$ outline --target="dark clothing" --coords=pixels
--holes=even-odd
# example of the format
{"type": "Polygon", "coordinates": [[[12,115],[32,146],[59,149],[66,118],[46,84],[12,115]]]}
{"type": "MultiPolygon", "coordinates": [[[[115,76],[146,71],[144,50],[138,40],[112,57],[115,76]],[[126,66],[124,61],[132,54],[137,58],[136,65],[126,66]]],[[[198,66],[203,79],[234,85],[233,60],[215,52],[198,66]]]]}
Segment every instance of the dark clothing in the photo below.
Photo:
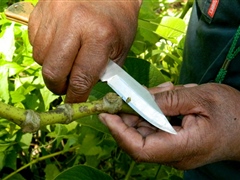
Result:
{"type": "MultiPolygon", "coordinates": [[[[218,72],[222,66],[232,43],[232,40],[240,24],[240,0],[195,0],[195,2],[187,33],[182,67],[179,82],[180,84],[193,83],[201,84],[214,81],[218,72]]],[[[240,162],[227,161],[210,164],[193,170],[185,171],[185,179],[191,179],[195,180],[202,179],[240,179],[240,162]]],[[[238,54],[231,62],[228,68],[228,71],[225,80],[221,83],[227,84],[239,90],[240,90],[240,54],[238,54]]],[[[239,40],[237,48],[240,44],[239,40]]]]}

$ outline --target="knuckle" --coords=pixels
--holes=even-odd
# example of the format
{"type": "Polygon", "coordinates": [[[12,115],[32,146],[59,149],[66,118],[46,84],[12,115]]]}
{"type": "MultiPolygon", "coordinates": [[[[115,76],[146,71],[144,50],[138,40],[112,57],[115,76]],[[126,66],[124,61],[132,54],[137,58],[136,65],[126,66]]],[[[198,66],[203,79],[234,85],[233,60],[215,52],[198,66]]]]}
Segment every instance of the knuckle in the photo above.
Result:
{"type": "Polygon", "coordinates": [[[90,33],[94,35],[96,37],[94,38],[96,41],[105,42],[111,42],[115,39],[116,39],[117,36],[116,35],[117,33],[115,28],[113,28],[113,25],[108,22],[102,21],[100,22],[95,22],[93,23],[93,27],[90,33]]]}
{"type": "Polygon", "coordinates": [[[98,34],[99,38],[99,39],[104,40],[107,38],[110,38],[114,36],[114,34],[115,34],[113,29],[109,25],[106,25],[102,26],[98,26],[98,28],[96,28],[96,33],[98,34]]]}
{"type": "Polygon", "coordinates": [[[81,73],[77,75],[70,78],[69,83],[70,88],[71,86],[72,92],[73,93],[77,95],[81,95],[85,94],[90,91],[91,88],[93,84],[94,80],[92,76],[91,75],[83,74],[85,73],[81,73]]]}
{"type": "Polygon", "coordinates": [[[42,70],[42,74],[44,78],[45,81],[50,82],[57,82],[59,81],[59,77],[58,72],[57,73],[55,68],[45,67],[43,66],[42,70]]]}
{"type": "Polygon", "coordinates": [[[53,93],[61,95],[61,94],[65,94],[66,92],[65,86],[65,82],[63,82],[67,79],[63,79],[59,74],[58,71],[57,71],[53,68],[43,67],[42,72],[43,78],[47,87],[49,87],[47,88],[53,92],[53,93]]]}

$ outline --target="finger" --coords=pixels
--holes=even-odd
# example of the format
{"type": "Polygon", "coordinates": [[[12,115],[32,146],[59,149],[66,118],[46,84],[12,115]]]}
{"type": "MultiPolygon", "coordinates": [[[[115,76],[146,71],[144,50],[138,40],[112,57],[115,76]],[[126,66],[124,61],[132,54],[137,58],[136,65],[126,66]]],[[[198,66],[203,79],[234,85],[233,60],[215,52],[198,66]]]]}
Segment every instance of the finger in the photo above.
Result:
{"type": "Polygon", "coordinates": [[[139,131],[134,128],[127,126],[119,116],[115,115],[104,114],[100,114],[99,116],[101,120],[109,129],[113,136],[120,146],[123,149],[131,156],[137,161],[161,162],[165,162],[176,161],[177,157],[175,152],[173,152],[174,148],[181,142],[181,145],[185,143],[186,140],[180,138],[185,138],[179,133],[176,135],[172,135],[163,131],[159,131],[155,133],[145,130],[140,129],[140,133],[142,130],[144,134],[148,134],[148,136],[143,137],[139,132],[139,131]]]}
{"type": "Polygon", "coordinates": [[[185,87],[185,88],[198,86],[198,84],[192,83],[181,85],[176,85],[174,86],[172,82],[166,82],[164,83],[163,83],[155,87],[149,88],[149,92],[152,94],[160,93],[161,92],[173,90],[180,89],[185,87]]]}
{"type": "Polygon", "coordinates": [[[140,117],[135,115],[125,114],[120,114],[119,116],[121,117],[124,123],[128,126],[133,127],[137,127],[138,124],[144,120],[140,117]]]}
{"type": "Polygon", "coordinates": [[[132,127],[136,128],[139,133],[144,137],[145,137],[150,134],[154,133],[158,130],[157,128],[153,126],[145,120],[142,118],[138,116],[126,114],[120,114],[120,116],[125,124],[130,127],[132,127]]]}
{"type": "Polygon", "coordinates": [[[164,83],[163,83],[155,87],[149,89],[149,91],[151,94],[155,94],[160,92],[172,90],[174,89],[174,84],[173,86],[172,82],[166,82],[164,83]]]}
{"type": "Polygon", "coordinates": [[[141,121],[137,124],[137,128],[146,127],[146,128],[151,129],[154,131],[155,131],[158,129],[152,125],[145,120],[143,120],[141,121]]]}
{"type": "Polygon", "coordinates": [[[73,65],[74,60],[77,55],[80,45],[80,39],[75,33],[72,29],[71,27],[63,29],[64,28],[58,28],[53,39],[54,39],[49,47],[50,47],[44,59],[42,71],[44,80],[47,87],[53,92],[57,94],[65,94],[67,90],[68,80],[69,75],[73,65]]]}
{"type": "Polygon", "coordinates": [[[72,68],[71,73],[69,78],[69,82],[65,101],[73,103],[74,102],[79,102],[84,101],[87,99],[90,92],[94,84],[99,80],[100,76],[100,75],[106,67],[108,61],[109,51],[107,48],[94,47],[90,47],[86,44],[81,47],[81,48],[72,68]]]}
{"type": "MultiPolygon", "coordinates": [[[[33,39],[33,37],[32,36],[33,53],[33,57],[36,62],[41,65],[43,65],[43,63],[48,52],[50,46],[53,40],[54,41],[56,37],[55,33],[57,32],[56,27],[57,27],[51,16],[45,16],[42,20],[37,28],[37,31],[36,31],[32,33],[36,33],[33,39]]],[[[33,26],[32,28],[34,28],[33,26]]]]}
{"type": "Polygon", "coordinates": [[[167,91],[155,94],[155,98],[157,103],[160,107],[160,108],[166,116],[175,116],[179,115],[196,114],[201,115],[201,114],[204,110],[204,104],[207,104],[206,103],[203,97],[207,95],[203,92],[201,86],[199,89],[198,86],[193,86],[195,87],[191,87],[185,88],[183,87],[179,88],[169,91],[167,91]]]}
{"type": "Polygon", "coordinates": [[[30,15],[28,24],[28,28],[29,38],[31,45],[33,45],[34,40],[36,36],[38,29],[40,25],[40,19],[44,18],[43,17],[42,9],[40,7],[40,2],[38,2],[38,3],[30,15]]]}
{"type": "Polygon", "coordinates": [[[142,144],[143,144],[142,137],[136,129],[132,127],[127,126],[119,116],[103,113],[99,115],[100,120],[108,127],[112,135],[122,148],[128,152],[132,152],[133,149],[137,149],[141,148],[142,144]]]}

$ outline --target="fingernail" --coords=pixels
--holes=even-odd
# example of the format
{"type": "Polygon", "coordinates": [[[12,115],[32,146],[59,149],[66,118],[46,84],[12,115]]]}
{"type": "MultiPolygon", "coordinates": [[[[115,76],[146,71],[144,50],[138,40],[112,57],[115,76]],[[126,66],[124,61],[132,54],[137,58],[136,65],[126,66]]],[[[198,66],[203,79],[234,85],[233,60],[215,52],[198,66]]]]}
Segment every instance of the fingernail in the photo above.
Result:
{"type": "Polygon", "coordinates": [[[198,86],[198,84],[193,83],[182,85],[185,87],[193,87],[198,86]]]}
{"type": "Polygon", "coordinates": [[[165,87],[168,87],[173,85],[172,82],[168,81],[169,82],[165,82],[157,86],[158,87],[163,87],[161,88],[165,87]]]}

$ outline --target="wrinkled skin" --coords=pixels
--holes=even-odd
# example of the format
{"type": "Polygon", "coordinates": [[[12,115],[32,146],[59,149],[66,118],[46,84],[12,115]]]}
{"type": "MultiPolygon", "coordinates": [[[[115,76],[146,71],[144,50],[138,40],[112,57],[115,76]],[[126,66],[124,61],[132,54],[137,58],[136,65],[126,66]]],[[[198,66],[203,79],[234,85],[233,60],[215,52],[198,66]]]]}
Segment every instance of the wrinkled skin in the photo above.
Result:
{"type": "Polygon", "coordinates": [[[74,103],[86,100],[92,87],[99,79],[105,68],[109,58],[115,61],[121,65],[126,57],[134,38],[137,26],[137,18],[141,3],[141,0],[112,1],[114,0],[105,1],[87,0],[89,1],[75,0],[70,1],[52,0],[40,0],[31,15],[29,21],[29,33],[30,41],[33,46],[33,56],[36,62],[42,65],[42,71],[44,80],[47,87],[53,92],[57,94],[66,94],[66,102],[74,103]]]}
{"type": "Polygon", "coordinates": [[[173,126],[178,133],[174,135],[164,132],[153,127],[139,117],[125,114],[120,115],[100,114],[101,121],[108,126],[113,136],[121,147],[136,160],[142,162],[154,162],[169,165],[179,169],[192,169],[206,164],[224,160],[240,160],[240,114],[238,102],[240,102],[240,92],[226,85],[218,84],[191,85],[179,86],[174,86],[170,83],[166,83],[161,86],[150,89],[150,92],[155,95],[155,99],[165,115],[172,116],[183,115],[183,119],[180,126],[173,126]]]}

